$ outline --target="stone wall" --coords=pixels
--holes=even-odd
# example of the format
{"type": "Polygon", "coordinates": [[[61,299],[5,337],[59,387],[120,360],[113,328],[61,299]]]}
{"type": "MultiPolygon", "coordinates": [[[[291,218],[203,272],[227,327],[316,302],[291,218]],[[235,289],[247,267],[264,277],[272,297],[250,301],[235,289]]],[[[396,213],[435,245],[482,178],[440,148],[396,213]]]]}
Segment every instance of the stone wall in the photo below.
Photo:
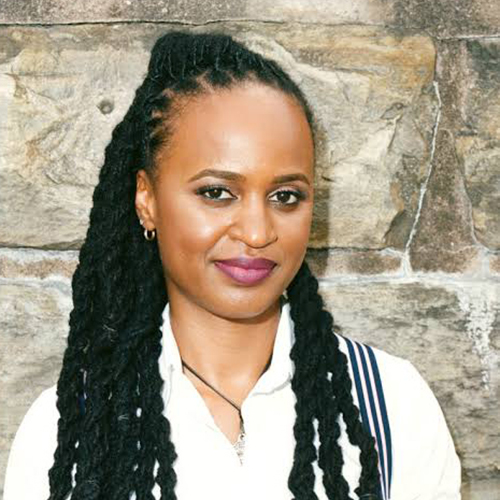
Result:
{"type": "Polygon", "coordinates": [[[71,305],[71,277],[85,233],[93,188],[113,126],[120,121],[145,70],[151,46],[159,35],[172,28],[199,31],[222,29],[281,63],[302,86],[316,113],[318,124],[317,202],[308,260],[321,280],[321,289],[335,318],[347,334],[412,361],[431,385],[443,408],[463,464],[463,499],[468,500],[498,500],[500,487],[500,4],[495,0],[298,0],[206,2],[97,0],[66,2],[60,0],[0,1],[0,457],[1,482],[11,441],[24,413],[41,390],[57,382],[71,305]]]}

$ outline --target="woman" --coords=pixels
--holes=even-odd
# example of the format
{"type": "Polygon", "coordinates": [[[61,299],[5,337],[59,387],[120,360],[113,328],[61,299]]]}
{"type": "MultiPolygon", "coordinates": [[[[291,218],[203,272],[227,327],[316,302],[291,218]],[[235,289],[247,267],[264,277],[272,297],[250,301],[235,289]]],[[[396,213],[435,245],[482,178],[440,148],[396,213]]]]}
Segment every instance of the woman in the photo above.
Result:
{"type": "Polygon", "coordinates": [[[11,451],[5,485],[5,500],[71,499],[274,499],[460,499],[460,465],[439,406],[427,385],[408,362],[341,337],[318,292],[318,283],[305,261],[314,204],[314,126],[312,112],[302,92],[277,64],[251,51],[227,35],[172,32],[159,39],[153,49],[147,74],[122,122],[114,130],[94,194],[88,232],[73,279],[73,305],[68,342],[57,387],[46,390],[31,407],[18,432],[11,451]]]}

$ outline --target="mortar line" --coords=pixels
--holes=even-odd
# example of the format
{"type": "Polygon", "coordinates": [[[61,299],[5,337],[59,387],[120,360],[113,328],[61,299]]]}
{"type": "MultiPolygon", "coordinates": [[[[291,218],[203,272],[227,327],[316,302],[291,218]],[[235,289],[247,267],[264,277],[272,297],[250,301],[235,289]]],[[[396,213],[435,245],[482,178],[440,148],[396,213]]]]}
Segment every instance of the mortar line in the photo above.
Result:
{"type": "Polygon", "coordinates": [[[0,257],[3,256],[11,257],[17,260],[28,259],[36,260],[40,258],[59,258],[67,260],[70,260],[79,256],[80,250],[72,249],[54,249],[35,247],[29,247],[15,246],[17,247],[0,246],[0,257]]]}
{"type": "Polygon", "coordinates": [[[431,284],[438,285],[452,285],[460,288],[460,285],[477,284],[493,284],[500,283],[500,277],[492,276],[485,277],[474,275],[457,275],[433,272],[435,273],[420,273],[409,276],[400,274],[389,274],[372,276],[366,275],[339,275],[323,278],[318,277],[318,282],[328,287],[346,284],[357,284],[386,283],[392,285],[410,284],[413,283],[423,285],[427,285],[431,284]]]}
{"type": "Polygon", "coordinates": [[[495,34],[475,35],[462,35],[452,36],[442,37],[436,36],[435,38],[440,41],[459,40],[468,40],[485,39],[494,38],[492,39],[500,38],[500,34],[494,33],[495,34]]]}
{"type": "MultiPolygon", "coordinates": [[[[192,26],[194,27],[214,24],[233,23],[254,23],[284,25],[285,24],[307,26],[318,26],[331,28],[342,27],[366,27],[383,28],[394,31],[398,27],[393,27],[384,23],[358,23],[354,22],[340,23],[327,23],[315,21],[285,20],[262,19],[248,18],[220,18],[202,22],[175,20],[128,19],[104,20],[71,21],[65,22],[0,22],[0,27],[40,27],[44,28],[51,27],[65,27],[89,25],[89,26],[108,25],[147,24],[192,26]]],[[[415,32],[414,28],[410,30],[415,32]]]]}

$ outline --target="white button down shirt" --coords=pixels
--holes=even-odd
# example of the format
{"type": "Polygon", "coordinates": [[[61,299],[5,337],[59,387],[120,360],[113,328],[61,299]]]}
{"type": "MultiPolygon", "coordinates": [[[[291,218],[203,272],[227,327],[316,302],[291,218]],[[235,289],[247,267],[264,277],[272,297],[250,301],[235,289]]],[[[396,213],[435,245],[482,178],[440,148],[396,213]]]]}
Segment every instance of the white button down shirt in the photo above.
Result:
{"type": "MultiPolygon", "coordinates": [[[[179,500],[211,499],[218,500],[290,500],[292,496],[287,485],[292,466],[295,441],[293,433],[295,396],[290,383],[293,372],[293,363],[289,356],[294,336],[289,302],[285,302],[282,308],[271,363],[242,404],[242,413],[245,424],[246,444],[242,465],[230,442],[216,424],[202,397],[183,372],[179,351],[171,328],[168,303],[163,312],[163,333],[160,372],[164,382],[165,414],[171,424],[173,441],[178,457],[174,465],[177,476],[176,494],[179,500]]],[[[376,349],[376,356],[383,385],[392,434],[393,470],[391,500],[460,500],[460,464],[440,407],[427,384],[409,362],[376,349]]],[[[42,393],[27,412],[15,437],[10,453],[5,481],[4,500],[46,500],[49,495],[48,471],[51,466],[57,443],[57,429],[56,386],[42,393]]],[[[359,449],[350,444],[345,433],[345,426],[341,418],[341,442],[344,458],[343,473],[349,484],[352,498],[358,499],[354,492],[360,474],[359,449]]],[[[315,464],[316,479],[315,490],[319,500],[327,500],[319,467],[315,464]]],[[[160,497],[159,486],[152,490],[156,499],[160,497]]],[[[320,443],[316,435],[316,447],[320,443]]]]}

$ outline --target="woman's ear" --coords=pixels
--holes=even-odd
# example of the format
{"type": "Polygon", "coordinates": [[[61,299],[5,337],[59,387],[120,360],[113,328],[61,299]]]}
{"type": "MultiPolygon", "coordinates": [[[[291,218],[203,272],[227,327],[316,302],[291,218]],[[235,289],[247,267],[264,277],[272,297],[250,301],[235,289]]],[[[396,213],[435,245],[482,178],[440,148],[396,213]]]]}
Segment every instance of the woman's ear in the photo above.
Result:
{"type": "Polygon", "coordinates": [[[156,225],[156,200],[152,182],[150,177],[143,168],[136,173],[136,187],[135,206],[138,217],[143,227],[149,230],[155,229],[156,225]]]}

